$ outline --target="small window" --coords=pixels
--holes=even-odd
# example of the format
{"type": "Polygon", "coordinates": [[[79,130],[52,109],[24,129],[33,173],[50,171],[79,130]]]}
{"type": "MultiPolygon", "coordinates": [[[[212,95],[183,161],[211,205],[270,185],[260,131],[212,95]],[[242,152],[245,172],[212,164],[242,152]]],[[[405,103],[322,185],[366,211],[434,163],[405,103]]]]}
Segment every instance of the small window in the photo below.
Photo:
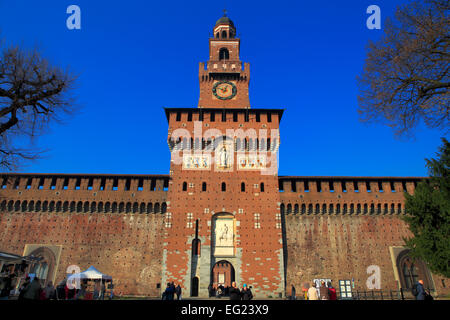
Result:
{"type": "Polygon", "coordinates": [[[81,178],[78,178],[76,179],[75,190],[80,190],[81,180],[81,178]]]}
{"type": "Polygon", "coordinates": [[[143,180],[141,177],[138,181],[138,186],[137,190],[139,191],[143,191],[143,180]]]}
{"type": "Polygon", "coordinates": [[[92,190],[93,186],[93,178],[89,178],[88,185],[87,189],[90,190],[92,190]]]}
{"type": "MultiPolygon", "coordinates": [[[[227,48],[221,48],[219,52],[219,60],[228,60],[229,58],[229,52],[227,48]]],[[[225,37],[223,38],[226,38],[226,34],[224,30],[225,37]]]]}
{"type": "Polygon", "coordinates": [[[215,122],[215,112],[212,111],[210,114],[210,120],[211,122],[215,122]]]}
{"type": "Polygon", "coordinates": [[[106,179],[104,178],[102,178],[101,181],[100,185],[100,189],[98,189],[102,191],[105,190],[106,179]]]}
{"type": "Polygon", "coordinates": [[[117,191],[118,189],[118,179],[116,179],[118,178],[114,179],[112,189],[113,191],[117,191]]]}
{"type": "Polygon", "coordinates": [[[222,192],[225,192],[226,190],[226,183],[224,182],[222,182],[221,187],[222,192]]]}
{"type": "Polygon", "coordinates": [[[190,122],[192,121],[192,112],[190,111],[189,110],[188,115],[187,121],[190,122]]]}
{"type": "Polygon", "coordinates": [[[260,186],[260,192],[264,192],[264,183],[261,183],[260,186]]]}
{"type": "Polygon", "coordinates": [[[245,192],[245,184],[243,181],[241,184],[241,192],[245,192]]]}
{"type": "Polygon", "coordinates": [[[272,122],[272,115],[269,111],[267,114],[267,122],[270,122],[268,123],[272,122]]]}
{"type": "Polygon", "coordinates": [[[187,191],[187,182],[183,182],[182,187],[182,191],[187,191]]]}
{"type": "Polygon", "coordinates": [[[203,182],[202,185],[202,191],[207,191],[207,186],[206,182],[203,182]]]}
{"type": "Polygon", "coordinates": [[[371,188],[370,183],[369,181],[366,181],[366,186],[367,192],[371,192],[371,188]]]}
{"type": "Polygon", "coordinates": [[[65,178],[63,184],[63,190],[67,190],[68,189],[69,179],[70,178],[65,178]]]}
{"type": "Polygon", "coordinates": [[[176,121],[181,121],[181,112],[177,112],[176,115],[176,121]]]}

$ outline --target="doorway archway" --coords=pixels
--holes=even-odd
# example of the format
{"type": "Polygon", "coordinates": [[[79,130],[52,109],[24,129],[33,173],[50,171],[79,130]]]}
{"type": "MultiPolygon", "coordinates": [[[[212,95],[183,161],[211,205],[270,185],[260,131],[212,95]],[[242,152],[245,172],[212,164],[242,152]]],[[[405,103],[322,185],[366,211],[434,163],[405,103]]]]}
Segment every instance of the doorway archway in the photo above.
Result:
{"type": "Polygon", "coordinates": [[[214,289],[217,289],[221,285],[225,287],[231,287],[231,283],[235,280],[235,270],[233,266],[229,261],[225,260],[221,260],[216,262],[213,267],[211,273],[211,283],[214,289]]]}
{"type": "Polygon", "coordinates": [[[192,278],[191,293],[191,297],[196,297],[198,296],[199,286],[199,278],[195,276],[195,277],[192,278]]]}

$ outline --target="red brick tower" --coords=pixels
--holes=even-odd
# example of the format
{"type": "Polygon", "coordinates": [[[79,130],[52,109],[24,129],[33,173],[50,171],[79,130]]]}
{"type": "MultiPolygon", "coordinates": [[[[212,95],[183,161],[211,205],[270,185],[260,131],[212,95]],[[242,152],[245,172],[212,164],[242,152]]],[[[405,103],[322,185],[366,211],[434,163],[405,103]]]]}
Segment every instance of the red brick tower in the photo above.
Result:
{"type": "Polygon", "coordinates": [[[201,62],[199,71],[200,89],[199,108],[166,108],[166,114],[169,124],[168,141],[171,152],[170,184],[168,193],[163,256],[163,288],[167,282],[181,283],[185,296],[208,296],[208,286],[229,285],[235,280],[240,288],[245,283],[253,288],[256,298],[284,295],[284,273],[283,248],[277,168],[277,154],[279,143],[278,127],[283,111],[279,109],[250,109],[248,93],[249,75],[249,66],[246,62],[244,70],[239,59],[239,39],[235,38],[236,30],[232,21],[225,16],[218,20],[214,28],[214,38],[210,39],[210,59],[207,63],[207,70],[201,62]]]}

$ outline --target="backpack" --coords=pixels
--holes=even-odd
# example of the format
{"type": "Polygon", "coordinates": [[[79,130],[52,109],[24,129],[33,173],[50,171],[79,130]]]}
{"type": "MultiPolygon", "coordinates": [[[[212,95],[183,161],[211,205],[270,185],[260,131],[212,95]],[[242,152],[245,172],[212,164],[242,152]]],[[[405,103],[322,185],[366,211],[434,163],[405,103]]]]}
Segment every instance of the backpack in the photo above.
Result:
{"type": "Polygon", "coordinates": [[[418,294],[417,284],[414,284],[411,290],[411,293],[415,296],[419,295],[418,294]]]}

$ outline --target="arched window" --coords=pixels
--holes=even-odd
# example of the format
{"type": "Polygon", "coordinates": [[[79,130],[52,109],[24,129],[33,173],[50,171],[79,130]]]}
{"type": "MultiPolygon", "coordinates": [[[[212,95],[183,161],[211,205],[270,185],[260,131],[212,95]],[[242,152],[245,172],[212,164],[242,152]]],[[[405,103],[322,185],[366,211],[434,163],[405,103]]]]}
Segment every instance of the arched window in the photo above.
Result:
{"type": "Polygon", "coordinates": [[[229,58],[229,52],[227,48],[221,48],[219,52],[219,60],[228,60],[229,58]]]}
{"type": "Polygon", "coordinates": [[[298,214],[299,212],[299,206],[300,205],[296,204],[294,206],[294,214],[298,214]]]}
{"type": "Polygon", "coordinates": [[[182,190],[185,191],[187,191],[187,182],[183,182],[182,186],[182,190]]]}
{"type": "Polygon", "coordinates": [[[148,214],[153,212],[153,207],[152,203],[147,203],[147,209],[146,213],[148,214]]]}
{"type": "Polygon", "coordinates": [[[306,213],[306,206],[307,205],[303,204],[301,206],[301,213],[304,214],[306,213]]]}
{"type": "Polygon", "coordinates": [[[221,185],[221,189],[224,193],[226,190],[226,183],[224,182],[223,181],[221,185]]]}
{"type": "Polygon", "coordinates": [[[399,272],[400,280],[402,287],[407,290],[411,289],[414,284],[419,280],[424,280],[424,288],[429,289],[434,289],[431,279],[431,276],[424,262],[419,259],[415,259],[411,258],[409,254],[410,250],[406,249],[399,254],[397,258],[397,268],[399,272]]]}
{"type": "Polygon", "coordinates": [[[161,206],[161,212],[162,214],[166,213],[167,209],[167,205],[164,201],[161,206]]]}
{"type": "Polygon", "coordinates": [[[245,184],[243,181],[241,184],[241,192],[245,192],[245,184]]]}
{"type": "Polygon", "coordinates": [[[136,201],[134,204],[133,202],[133,211],[131,212],[135,213],[138,213],[139,211],[139,205],[136,201]]]}
{"type": "Polygon", "coordinates": [[[141,214],[146,212],[146,208],[145,203],[141,203],[140,206],[140,212],[141,214]]]}
{"type": "Polygon", "coordinates": [[[154,213],[160,213],[160,204],[159,203],[155,203],[154,208],[154,213]]]}
{"type": "Polygon", "coordinates": [[[333,204],[330,204],[329,207],[329,213],[332,214],[334,213],[334,208],[333,204]]]}
{"type": "Polygon", "coordinates": [[[282,203],[280,206],[280,213],[283,214],[285,213],[285,205],[282,203]]]}
{"type": "Polygon", "coordinates": [[[323,204],[322,207],[322,212],[323,214],[327,213],[327,209],[326,204],[323,204]]]}
{"type": "Polygon", "coordinates": [[[289,203],[287,206],[287,214],[291,214],[292,212],[292,205],[289,203]]]}
{"type": "Polygon", "coordinates": [[[227,38],[227,34],[225,30],[223,31],[222,32],[222,38],[225,39],[227,38]]]}

